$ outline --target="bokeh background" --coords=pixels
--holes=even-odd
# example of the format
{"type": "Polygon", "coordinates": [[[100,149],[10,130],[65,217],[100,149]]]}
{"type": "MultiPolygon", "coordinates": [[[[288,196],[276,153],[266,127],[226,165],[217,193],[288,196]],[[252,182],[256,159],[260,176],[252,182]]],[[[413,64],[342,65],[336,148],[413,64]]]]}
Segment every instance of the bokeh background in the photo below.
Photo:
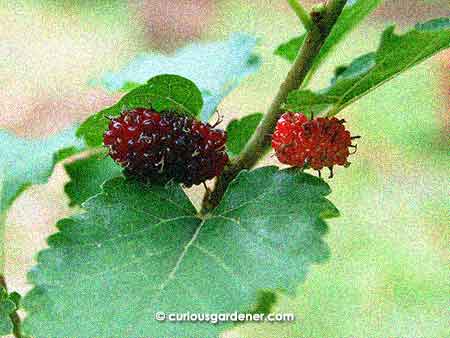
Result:
{"type": "MultiPolygon", "coordinates": [[[[275,311],[297,313],[296,323],[244,325],[226,334],[235,337],[449,337],[448,220],[448,143],[450,100],[450,52],[444,52],[400,76],[361,100],[342,113],[353,133],[360,135],[359,150],[348,169],[338,169],[335,178],[329,181],[333,191],[331,198],[343,215],[331,220],[327,239],[333,254],[328,262],[314,267],[294,298],[280,295],[275,311]]],[[[289,67],[288,63],[272,54],[277,45],[298,34],[302,29],[284,1],[256,0],[128,0],[80,0],[0,1],[0,126],[25,137],[37,137],[52,134],[115,101],[119,97],[89,84],[91,80],[110,70],[118,70],[139,52],[152,50],[169,53],[191,41],[207,41],[224,39],[233,31],[243,31],[259,37],[258,53],[263,57],[262,70],[249,78],[223,102],[220,111],[225,114],[225,123],[230,119],[266,109],[289,67]]],[[[54,225],[57,220],[73,213],[63,192],[67,176],[59,165],[49,183],[29,189],[16,201],[8,216],[6,239],[6,275],[9,288],[23,294],[30,289],[25,276],[34,263],[34,254],[46,246],[45,238],[56,230],[54,225]]],[[[335,65],[349,62],[356,56],[375,49],[382,31],[387,24],[397,23],[400,32],[417,22],[450,14],[449,1],[387,0],[374,14],[342,43],[311,84],[315,89],[327,85],[335,65]]],[[[269,156],[263,163],[275,162],[269,156]]],[[[315,1],[304,1],[307,7],[315,1]]]]}

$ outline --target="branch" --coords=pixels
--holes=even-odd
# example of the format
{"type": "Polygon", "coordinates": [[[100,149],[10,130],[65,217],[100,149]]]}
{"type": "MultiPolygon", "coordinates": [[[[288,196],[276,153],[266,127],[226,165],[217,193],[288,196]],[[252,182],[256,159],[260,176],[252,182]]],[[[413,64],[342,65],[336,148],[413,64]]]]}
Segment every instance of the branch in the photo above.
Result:
{"type": "Polygon", "coordinates": [[[205,213],[217,206],[230,182],[234,179],[241,170],[251,168],[270,150],[271,140],[271,136],[275,128],[277,122],[282,113],[281,107],[290,92],[300,87],[311,69],[318,54],[326,39],[330,33],[345,5],[348,0],[330,0],[324,11],[316,13],[313,17],[314,24],[308,32],[302,47],[292,67],[288,73],[278,92],[264,117],[260,123],[252,138],[244,149],[241,155],[227,166],[222,174],[217,180],[214,189],[208,197],[203,200],[202,213],[205,213]]]}

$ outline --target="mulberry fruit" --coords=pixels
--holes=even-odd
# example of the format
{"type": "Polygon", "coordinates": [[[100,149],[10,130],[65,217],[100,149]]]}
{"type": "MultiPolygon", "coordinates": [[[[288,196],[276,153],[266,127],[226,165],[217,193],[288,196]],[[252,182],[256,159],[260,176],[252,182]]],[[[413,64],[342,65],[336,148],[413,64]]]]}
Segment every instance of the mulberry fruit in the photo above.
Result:
{"type": "Polygon", "coordinates": [[[161,114],[148,109],[138,108],[121,113],[119,117],[110,119],[109,128],[104,135],[104,145],[109,148],[109,155],[119,164],[125,168],[125,174],[149,179],[160,182],[165,182],[172,180],[178,183],[182,183],[187,187],[200,184],[205,181],[221,174],[224,167],[228,160],[228,156],[225,149],[226,133],[209,125],[187,117],[178,116],[170,113],[161,114]]]}
{"type": "Polygon", "coordinates": [[[348,159],[350,152],[349,148],[356,148],[356,145],[352,145],[352,140],[360,137],[358,136],[352,137],[349,131],[345,129],[344,120],[340,120],[334,117],[330,118],[317,118],[310,120],[303,114],[289,112],[282,115],[277,123],[275,131],[272,137],[272,146],[275,151],[277,157],[281,163],[306,168],[312,168],[319,171],[319,176],[321,168],[328,167],[330,170],[330,177],[333,177],[333,165],[349,166],[348,159]]]}

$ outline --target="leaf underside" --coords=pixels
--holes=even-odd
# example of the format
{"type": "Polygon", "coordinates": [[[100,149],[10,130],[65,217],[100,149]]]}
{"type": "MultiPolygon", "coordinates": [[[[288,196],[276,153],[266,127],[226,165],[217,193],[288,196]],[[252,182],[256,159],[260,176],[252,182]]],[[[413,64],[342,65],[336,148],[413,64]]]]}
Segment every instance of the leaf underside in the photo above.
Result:
{"type": "Polygon", "coordinates": [[[86,212],[58,222],[59,232],[48,239],[50,248],[38,254],[38,264],[29,274],[29,279],[35,286],[23,302],[28,315],[24,323],[25,333],[38,337],[59,336],[93,337],[121,336],[125,337],[216,336],[228,326],[203,323],[184,323],[156,322],[153,317],[157,311],[203,313],[220,313],[249,310],[255,302],[258,290],[282,289],[292,293],[305,276],[311,264],[321,262],[329,256],[329,249],[322,239],[327,227],[324,218],[338,216],[337,210],[325,197],[331,190],[322,180],[295,169],[278,171],[277,167],[265,167],[250,172],[244,171],[231,183],[221,203],[213,213],[201,219],[180,186],[170,185],[165,187],[145,185],[119,176],[103,184],[103,192],[88,200],[83,206],[86,212]]]}
{"type": "Polygon", "coordinates": [[[339,67],[328,88],[317,92],[313,92],[309,90],[297,90],[290,93],[285,106],[285,110],[311,112],[318,113],[333,107],[328,113],[328,117],[334,115],[361,97],[367,94],[389,80],[439,52],[450,47],[450,18],[441,18],[417,25],[414,29],[402,35],[395,34],[393,26],[386,29],[383,34],[379,48],[375,53],[371,53],[358,57],[349,66],[339,67]]]}
{"type": "Polygon", "coordinates": [[[44,139],[26,139],[20,138],[8,132],[0,130],[0,214],[5,213],[16,197],[30,185],[45,183],[50,175],[56,163],[83,149],[83,143],[75,137],[75,127],[64,131],[57,135],[44,139]]]}
{"type": "Polygon", "coordinates": [[[205,43],[195,43],[178,50],[172,57],[158,54],[140,54],[119,72],[106,74],[101,81],[101,84],[110,90],[117,90],[122,89],[130,84],[143,84],[150,78],[157,75],[167,73],[180,75],[193,81],[201,90],[204,101],[201,117],[202,121],[207,121],[216,110],[222,99],[238,86],[241,80],[258,70],[261,63],[260,57],[254,54],[257,41],[254,37],[243,33],[235,33],[225,41],[205,43]]]}

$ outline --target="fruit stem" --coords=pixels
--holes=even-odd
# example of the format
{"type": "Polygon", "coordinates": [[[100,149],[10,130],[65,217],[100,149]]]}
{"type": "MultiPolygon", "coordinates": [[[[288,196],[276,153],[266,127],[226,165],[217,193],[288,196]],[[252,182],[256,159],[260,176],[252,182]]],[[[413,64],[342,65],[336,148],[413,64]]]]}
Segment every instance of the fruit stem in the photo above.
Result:
{"type": "Polygon", "coordinates": [[[292,9],[296,14],[300,20],[302,24],[307,31],[310,31],[313,27],[313,23],[311,18],[309,14],[301,4],[298,0],[287,0],[288,3],[292,9]]]}
{"type": "Polygon", "coordinates": [[[242,170],[251,168],[270,150],[271,142],[271,136],[275,128],[277,121],[282,113],[281,108],[287,97],[290,92],[300,87],[311,69],[318,54],[326,39],[330,33],[345,5],[348,0],[330,0],[325,9],[322,16],[313,22],[312,28],[308,31],[303,45],[292,67],[286,77],[268,110],[264,116],[253,136],[237,159],[231,162],[224,170],[222,174],[217,180],[214,189],[209,196],[203,199],[202,214],[206,213],[213,208],[218,205],[229,184],[238,174],[242,170]]]}

